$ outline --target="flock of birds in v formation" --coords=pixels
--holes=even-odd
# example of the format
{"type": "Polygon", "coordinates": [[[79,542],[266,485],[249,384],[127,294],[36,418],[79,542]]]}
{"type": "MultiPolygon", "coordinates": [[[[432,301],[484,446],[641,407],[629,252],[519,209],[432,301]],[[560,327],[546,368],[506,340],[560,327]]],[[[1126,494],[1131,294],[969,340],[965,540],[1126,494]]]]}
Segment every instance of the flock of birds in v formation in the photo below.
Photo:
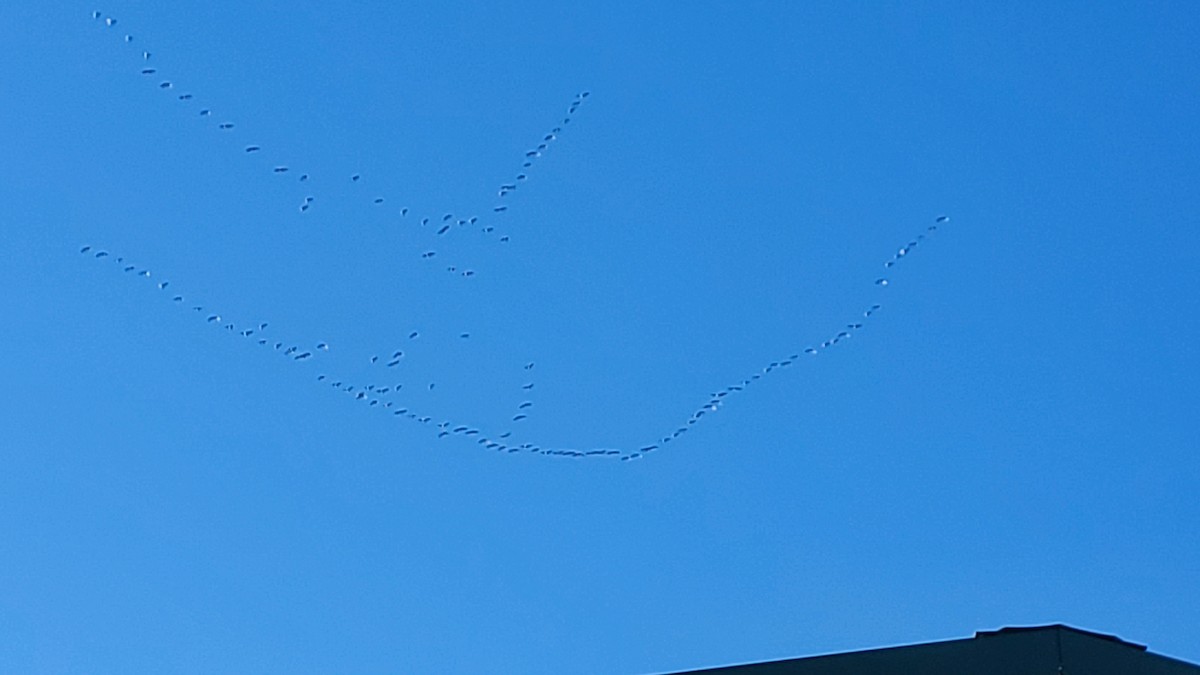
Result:
{"type": "MultiPolygon", "coordinates": [[[[531,412],[534,362],[526,362],[521,366],[524,376],[519,401],[507,427],[492,431],[436,416],[412,406],[417,392],[434,391],[437,382],[396,382],[408,356],[403,348],[368,358],[378,376],[377,383],[353,382],[324,372],[315,376],[317,381],[372,409],[431,428],[439,439],[454,436],[469,437],[489,451],[581,458],[614,458],[624,461],[637,460],[676,441],[707,416],[719,411],[729,400],[772,372],[790,367],[803,358],[814,357],[852,338],[883,306],[877,301],[866,306],[856,317],[822,340],[802,347],[711,393],[689,416],[666,433],[636,449],[551,447],[521,439],[520,428],[531,412]]],[[[305,342],[273,336],[268,322],[234,323],[218,312],[179,293],[167,279],[159,280],[150,270],[104,249],[86,244],[79,252],[96,260],[114,262],[120,271],[153,284],[174,304],[188,308],[201,320],[294,363],[320,362],[331,349],[327,342],[305,342]]],[[[528,179],[528,171],[557,138],[590,93],[584,91],[573,100],[564,119],[527,152],[514,179],[501,185],[493,215],[503,214],[509,209],[503,200],[528,179]]],[[[497,227],[478,217],[458,218],[450,214],[420,219],[421,227],[433,226],[435,236],[443,237],[457,228],[472,227],[504,244],[510,236],[497,233],[497,227]]],[[[942,215],[899,248],[882,266],[890,271],[938,231],[938,226],[949,222],[949,216],[942,215]]],[[[151,51],[140,50],[143,76],[158,75],[151,51]]],[[[95,10],[91,17],[109,28],[117,26],[117,19],[95,10]]],[[[301,213],[309,212],[317,198],[309,193],[298,206],[301,213]]],[[[453,266],[446,269],[464,277],[474,277],[474,271],[453,266]]],[[[216,126],[217,131],[228,132],[236,128],[232,121],[221,121],[216,126]]],[[[158,89],[174,91],[177,87],[170,79],[157,82],[158,89]]],[[[886,275],[874,280],[875,289],[882,290],[891,283],[886,275]]],[[[288,165],[276,164],[271,171],[277,174],[294,173],[288,165]]],[[[404,340],[413,345],[422,333],[413,329],[404,340]]],[[[197,100],[190,92],[175,96],[183,103],[197,100]]],[[[298,183],[310,184],[311,174],[298,172],[298,183]]],[[[262,153],[262,147],[252,144],[243,148],[246,153],[262,153]]],[[[212,118],[212,108],[200,108],[199,117],[212,118]]],[[[373,196],[370,201],[378,206],[388,201],[382,196],[373,196]]],[[[135,44],[134,36],[122,33],[125,44],[135,44]]],[[[423,251],[424,259],[434,258],[436,250],[423,251]]],[[[363,179],[360,173],[348,177],[354,184],[363,179]]],[[[461,333],[457,339],[470,339],[470,333],[461,333]]],[[[408,216],[408,208],[400,209],[401,218],[408,216]]]]}
{"type": "MultiPolygon", "coordinates": [[[[448,211],[411,218],[435,240],[443,240],[459,231],[473,231],[503,245],[512,239],[503,229],[502,217],[509,210],[508,197],[516,192],[528,181],[530,172],[571,122],[580,107],[591,94],[583,90],[572,100],[561,120],[542,137],[535,146],[525,151],[518,170],[509,179],[496,187],[496,200],[489,214],[463,216],[448,211]]],[[[218,115],[214,108],[205,104],[193,93],[185,90],[161,72],[152,53],[140,45],[131,34],[123,33],[123,41],[140,53],[140,74],[161,90],[174,96],[176,100],[191,107],[191,111],[214,126],[215,130],[234,137],[237,125],[232,119],[218,115]]],[[[303,214],[315,208],[318,202],[316,188],[319,176],[314,172],[295,169],[287,163],[277,161],[267,163],[270,173],[281,176],[295,176],[298,185],[304,187],[298,209],[303,214]]],[[[466,266],[449,262],[444,271],[466,278],[475,277],[476,271],[466,266]]],[[[266,155],[270,151],[255,141],[243,145],[242,152],[247,155],[266,155]]],[[[393,200],[383,194],[371,193],[364,199],[376,207],[387,207],[393,200]]],[[[94,10],[91,17],[112,29],[118,25],[117,19],[94,10]]],[[[438,259],[438,246],[432,245],[421,250],[419,258],[430,261],[438,259]]],[[[357,186],[368,182],[361,172],[342,178],[357,186]]],[[[399,218],[409,219],[410,210],[406,205],[398,208],[399,218]]]]}

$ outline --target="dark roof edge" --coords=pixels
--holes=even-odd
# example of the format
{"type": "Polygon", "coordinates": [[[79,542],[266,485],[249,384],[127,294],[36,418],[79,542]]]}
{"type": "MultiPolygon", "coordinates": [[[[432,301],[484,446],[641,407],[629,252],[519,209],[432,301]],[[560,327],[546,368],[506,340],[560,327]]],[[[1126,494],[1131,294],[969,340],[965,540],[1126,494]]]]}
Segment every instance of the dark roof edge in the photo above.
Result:
{"type": "Polygon", "coordinates": [[[694,669],[675,671],[662,671],[662,675],[684,675],[688,673],[713,671],[718,672],[722,670],[787,662],[807,660],[890,651],[929,645],[971,641],[972,637],[961,637],[919,642],[903,643],[856,650],[847,650],[799,656],[773,658],[763,661],[738,662],[711,666],[704,666],[694,669]]]}
{"type": "MultiPolygon", "coordinates": [[[[1020,626],[1004,627],[993,630],[976,631],[972,637],[935,640],[925,642],[907,643],[857,650],[833,652],[796,657],[787,657],[758,661],[734,663],[715,666],[705,666],[697,669],[660,671],[668,675],[672,673],[683,675],[694,672],[718,672],[722,670],[769,664],[840,656],[844,655],[872,653],[938,644],[969,641],[973,639],[988,638],[1007,634],[1053,630],[1065,630],[1095,638],[1113,642],[1145,652],[1148,646],[1125,641],[1114,635],[1095,632],[1058,623],[1030,626],[1020,626]]],[[[1194,664],[1158,654],[1148,652],[1149,655],[1177,661],[1190,665],[1194,664]]]]}
{"type": "Polygon", "coordinates": [[[787,656],[767,659],[767,661],[747,661],[717,665],[703,665],[699,668],[684,670],[668,670],[660,671],[660,675],[685,675],[691,673],[707,673],[711,671],[718,673],[722,670],[729,670],[748,667],[748,665],[765,665],[775,663],[786,663],[794,661],[809,661],[809,659],[834,657],[895,650],[899,650],[926,645],[939,645],[949,643],[962,643],[973,638],[950,638],[942,640],[932,640],[927,643],[906,643],[876,647],[870,647],[864,650],[850,650],[827,652],[806,656],[787,656]]]}
{"type": "Polygon", "coordinates": [[[1143,651],[1147,651],[1147,646],[1126,641],[1114,635],[1101,633],[1057,623],[1032,626],[1010,626],[994,630],[976,631],[974,638],[983,638],[1006,634],[1052,630],[1064,630],[1095,638],[1113,642],[1143,651]]]}

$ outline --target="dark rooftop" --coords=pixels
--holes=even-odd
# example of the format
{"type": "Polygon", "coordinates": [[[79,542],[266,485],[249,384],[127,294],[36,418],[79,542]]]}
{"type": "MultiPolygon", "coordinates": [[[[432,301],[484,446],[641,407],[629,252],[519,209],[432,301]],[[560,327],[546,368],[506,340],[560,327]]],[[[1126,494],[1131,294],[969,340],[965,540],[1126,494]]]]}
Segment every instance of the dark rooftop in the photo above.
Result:
{"type": "Polygon", "coordinates": [[[1012,627],[977,632],[970,638],[721,667],[681,672],[735,675],[1200,675],[1200,666],[1148,652],[1146,646],[1125,641],[1115,636],[1088,631],[1060,624],[1042,626],[1012,627]]]}

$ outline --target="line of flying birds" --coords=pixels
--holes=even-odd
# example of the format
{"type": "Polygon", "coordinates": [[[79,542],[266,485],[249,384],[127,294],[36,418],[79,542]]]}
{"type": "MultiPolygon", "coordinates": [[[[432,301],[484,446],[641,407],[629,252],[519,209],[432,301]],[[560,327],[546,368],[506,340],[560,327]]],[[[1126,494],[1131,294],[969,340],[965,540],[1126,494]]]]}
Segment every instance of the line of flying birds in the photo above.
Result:
{"type": "MultiPolygon", "coordinates": [[[[559,137],[591,92],[583,91],[575,96],[561,120],[534,146],[524,152],[520,167],[512,179],[500,184],[496,191],[497,197],[491,216],[496,217],[508,211],[507,197],[528,181],[530,171],[559,137]]],[[[473,215],[464,217],[448,212],[416,219],[422,228],[427,228],[439,237],[444,237],[458,230],[472,229],[501,243],[508,243],[512,236],[500,232],[488,216],[473,215]]],[[[142,61],[141,75],[155,82],[160,90],[174,92],[178,91],[175,81],[165,79],[153,62],[151,52],[139,47],[142,61]]],[[[270,163],[272,174],[297,176],[297,182],[311,188],[315,174],[296,170],[286,163],[270,163]]],[[[307,213],[317,202],[317,195],[309,189],[297,207],[300,213],[307,213]]],[[[467,278],[475,276],[477,271],[458,265],[449,265],[445,271],[467,278]]],[[[92,12],[92,18],[111,28],[118,24],[117,19],[97,11],[92,12]]],[[[396,201],[382,194],[375,193],[367,197],[372,204],[379,206],[396,201]]],[[[255,142],[243,147],[244,154],[252,155],[264,152],[264,148],[255,142]]],[[[219,131],[232,132],[236,126],[234,122],[228,120],[217,123],[216,127],[219,131]]],[[[214,114],[212,107],[197,107],[198,115],[210,120],[214,114]]],[[[191,92],[180,92],[175,97],[182,102],[192,102],[197,99],[191,92]]],[[[354,173],[347,178],[353,184],[360,185],[366,182],[363,173],[354,173]]],[[[437,255],[436,250],[428,249],[421,253],[422,259],[431,260],[437,255]]],[[[123,34],[123,42],[132,46],[135,42],[133,34],[123,34]]],[[[409,207],[401,207],[398,212],[400,217],[406,219],[409,213],[409,207]]]]}
{"type": "MultiPolygon", "coordinates": [[[[635,450],[611,448],[562,448],[514,440],[512,429],[489,433],[481,427],[447,420],[435,421],[433,417],[395,399],[404,389],[404,383],[364,385],[324,373],[317,375],[316,380],[370,407],[375,407],[396,417],[432,427],[438,438],[460,435],[473,438],[484,449],[508,453],[522,453],[581,458],[615,458],[624,461],[636,460],[678,439],[708,415],[718,412],[728,401],[771,373],[792,366],[805,355],[815,356],[853,337],[883,307],[879,302],[866,307],[859,316],[819,342],[809,344],[784,357],[769,363],[742,379],[717,390],[685,420],[670,431],[635,450]]],[[[306,361],[330,349],[327,342],[314,342],[309,349],[297,342],[265,337],[269,324],[263,321],[239,328],[220,314],[202,305],[190,305],[191,309],[207,323],[218,326],[296,362],[306,361]]],[[[885,269],[891,270],[938,231],[938,225],[949,223],[949,216],[936,217],[935,223],[900,247],[883,265],[885,269]]],[[[111,258],[122,271],[137,278],[152,279],[150,270],[128,263],[123,257],[113,256],[107,251],[86,245],[79,252],[97,259],[111,258]]],[[[406,353],[398,349],[388,357],[371,356],[369,362],[385,370],[399,367],[406,353]]],[[[511,421],[517,423],[525,420],[533,402],[526,399],[520,403],[511,421]]],[[[879,290],[889,286],[888,277],[878,277],[873,285],[879,290]]],[[[189,307],[184,296],[172,293],[171,302],[189,307]]],[[[157,282],[157,289],[166,291],[171,283],[165,280],[157,282]]],[[[406,337],[410,342],[420,337],[419,331],[413,331],[406,337]]],[[[535,387],[530,380],[521,387],[526,393],[535,387]]],[[[522,367],[526,371],[533,371],[535,363],[529,362],[522,367]]],[[[427,387],[431,392],[437,383],[429,381],[427,387]]],[[[461,333],[459,339],[469,339],[469,333],[461,333]]]]}
{"type": "MultiPolygon", "coordinates": [[[[415,391],[433,392],[436,381],[408,385],[393,375],[407,358],[404,349],[369,357],[369,364],[390,378],[384,383],[360,383],[323,372],[315,380],[372,409],[428,427],[440,438],[462,436],[493,452],[581,458],[605,458],[632,461],[656,451],[685,435],[690,429],[767,375],[791,366],[803,358],[816,356],[852,338],[883,308],[880,302],[868,304],[858,315],[820,341],[804,345],[784,357],[774,360],[744,378],[715,391],[685,419],[651,441],[634,449],[554,447],[514,438],[514,431],[528,416],[535,403],[529,397],[535,383],[527,377],[521,388],[522,397],[508,423],[500,430],[487,430],[482,427],[436,417],[401,400],[401,395],[412,396],[415,391]]],[[[168,290],[170,281],[152,281],[174,304],[191,309],[204,323],[215,326],[299,364],[320,363],[331,347],[324,341],[290,341],[269,337],[267,321],[238,325],[207,306],[188,302],[184,296],[168,290]]],[[[561,123],[550,131],[536,147],[526,152],[520,171],[513,180],[500,185],[497,194],[500,201],[492,210],[498,214],[507,211],[506,197],[516,191],[528,178],[528,171],[556,139],[589,95],[586,91],[576,95],[561,123]]],[[[873,285],[878,293],[890,285],[888,274],[951,219],[944,215],[900,247],[883,265],[886,275],[876,278],[873,285]]],[[[437,218],[421,218],[422,227],[434,226],[438,237],[465,226],[479,226],[482,233],[493,234],[496,229],[475,216],[463,219],[449,212],[437,218]]],[[[151,270],[128,263],[125,259],[89,245],[79,251],[98,260],[109,258],[126,274],[151,281],[151,270]]],[[[153,54],[142,50],[143,76],[156,75],[158,70],[148,65],[153,54]]],[[[110,28],[118,24],[117,20],[96,11],[91,16],[110,28]]],[[[308,212],[316,198],[308,194],[300,205],[300,212],[308,212]]],[[[271,169],[276,174],[292,173],[290,166],[278,164],[271,169]]],[[[470,278],[474,271],[451,266],[448,270],[470,278]]],[[[222,132],[234,129],[234,123],[226,121],[216,125],[222,132]]],[[[245,145],[247,155],[263,151],[260,145],[245,145]]],[[[158,86],[166,91],[175,87],[170,80],[162,80],[158,86]]],[[[421,334],[414,330],[406,336],[409,343],[418,339],[421,334]]],[[[522,368],[528,376],[534,368],[534,362],[526,362],[522,368]]],[[[189,92],[177,95],[182,102],[195,99],[189,92]]],[[[426,250],[421,256],[427,260],[437,255],[435,250],[426,250]]],[[[381,195],[370,199],[379,206],[388,201],[381,195]]],[[[358,184],[363,178],[361,174],[352,174],[348,180],[358,184]]],[[[211,117],[210,107],[199,110],[201,117],[211,117]]],[[[298,182],[307,183],[311,176],[301,172],[298,182]]],[[[124,43],[134,43],[133,35],[125,34],[124,43]]],[[[458,338],[468,340],[471,333],[463,331],[458,338]]],[[[506,235],[497,237],[502,243],[510,240],[506,235]]],[[[399,215],[406,217],[409,209],[402,208],[399,215]]]]}
{"type": "MultiPolygon", "coordinates": [[[[295,341],[273,336],[268,321],[253,321],[246,323],[233,322],[228,316],[205,304],[198,304],[182,294],[167,280],[155,281],[156,277],[151,271],[105,249],[86,245],[79,249],[80,254],[99,261],[112,261],[117,269],[135,278],[152,283],[173,304],[193,313],[199,322],[239,337],[262,348],[268,353],[280,356],[298,364],[322,361],[331,348],[327,341],[295,341]]],[[[408,378],[396,372],[408,353],[397,348],[388,356],[372,355],[368,363],[383,371],[378,374],[379,382],[366,384],[352,382],[323,373],[316,376],[317,380],[371,407],[377,406],[397,417],[432,426],[440,437],[458,433],[473,436],[481,433],[479,429],[448,420],[434,421],[434,417],[419,411],[412,402],[401,401],[398,397],[403,393],[413,398],[419,392],[433,392],[437,381],[405,382],[408,378]]],[[[521,367],[527,378],[520,391],[524,397],[516,407],[519,412],[511,418],[514,423],[524,420],[533,404],[527,397],[534,384],[528,377],[534,368],[534,362],[527,362],[521,367]]],[[[495,435],[496,441],[492,448],[511,449],[506,441],[513,435],[509,429],[495,435]]],[[[407,334],[406,342],[413,343],[422,337],[422,332],[414,330],[407,334]]],[[[493,441],[482,435],[478,440],[486,446],[493,441]]],[[[470,333],[459,333],[459,339],[469,339],[470,333]]],[[[538,447],[526,443],[527,448],[538,447]]]]}

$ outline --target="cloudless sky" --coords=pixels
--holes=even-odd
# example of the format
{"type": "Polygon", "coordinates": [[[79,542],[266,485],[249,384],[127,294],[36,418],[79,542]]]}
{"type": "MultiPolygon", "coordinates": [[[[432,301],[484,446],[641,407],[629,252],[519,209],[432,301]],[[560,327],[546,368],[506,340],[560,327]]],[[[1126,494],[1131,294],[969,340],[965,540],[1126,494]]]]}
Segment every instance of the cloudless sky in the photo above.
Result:
{"type": "Polygon", "coordinates": [[[980,628],[1060,622],[1148,644],[1152,651],[1200,662],[1200,461],[1195,433],[1200,397],[1196,273],[1200,171],[1200,11],[1193,3],[459,3],[181,2],[18,3],[0,21],[0,313],[0,670],[7,672],[267,672],[614,673],[654,672],[968,636],[980,628]],[[582,450],[663,446],[634,461],[497,452],[475,441],[511,430],[510,443],[582,450]],[[552,128],[562,127],[511,195],[497,194],[552,128]],[[952,218],[887,270],[883,265],[944,214],[952,218]],[[801,353],[860,321],[864,327],[814,356],[801,353]],[[686,421],[720,391],[724,401],[693,425],[686,421]],[[437,438],[439,421],[482,430],[437,438]]]}

